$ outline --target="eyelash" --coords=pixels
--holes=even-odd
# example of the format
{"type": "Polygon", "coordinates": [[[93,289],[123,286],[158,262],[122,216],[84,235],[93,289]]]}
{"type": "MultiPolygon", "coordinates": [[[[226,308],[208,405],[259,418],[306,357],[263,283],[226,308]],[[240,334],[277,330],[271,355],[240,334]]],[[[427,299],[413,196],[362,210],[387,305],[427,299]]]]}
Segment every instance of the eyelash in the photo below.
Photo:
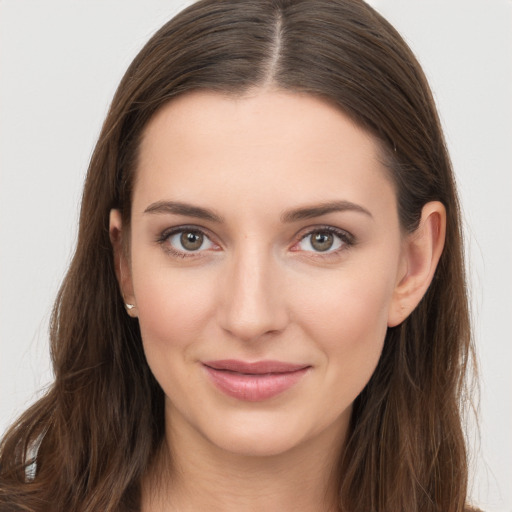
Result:
{"type": "Polygon", "coordinates": [[[165,230],[158,238],[157,242],[164,248],[165,252],[175,257],[181,258],[198,257],[202,251],[189,251],[189,252],[177,250],[168,243],[170,238],[174,235],[185,232],[201,234],[210,241],[212,237],[203,229],[195,226],[189,226],[185,225],[165,230]]]}
{"type": "MultiPolygon", "coordinates": [[[[329,233],[338,237],[342,243],[341,247],[333,251],[305,251],[310,253],[316,258],[331,258],[339,255],[339,253],[355,245],[356,241],[355,237],[347,231],[331,226],[315,226],[298,235],[292,246],[293,247],[315,233],[329,233]]],[[[191,251],[189,252],[177,250],[168,243],[171,236],[181,233],[186,232],[201,234],[210,241],[212,237],[202,228],[195,226],[188,226],[184,225],[163,231],[156,240],[164,249],[167,253],[174,257],[182,258],[199,257],[203,251],[191,251]]]]}
{"type": "Polygon", "coordinates": [[[324,252],[320,251],[308,251],[312,257],[325,259],[329,258],[338,257],[340,253],[348,249],[356,244],[356,240],[354,236],[347,231],[331,226],[314,226],[316,227],[306,229],[308,230],[302,233],[297,237],[297,241],[292,245],[294,246],[316,233],[327,233],[332,234],[339,238],[341,242],[341,247],[332,251],[328,250],[324,252]]]}

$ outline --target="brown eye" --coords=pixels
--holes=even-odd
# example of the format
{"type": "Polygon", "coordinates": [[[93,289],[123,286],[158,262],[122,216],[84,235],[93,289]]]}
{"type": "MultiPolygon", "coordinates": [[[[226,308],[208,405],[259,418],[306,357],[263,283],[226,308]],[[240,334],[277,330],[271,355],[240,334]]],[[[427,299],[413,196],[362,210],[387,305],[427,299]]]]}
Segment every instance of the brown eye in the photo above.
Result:
{"type": "Polygon", "coordinates": [[[212,242],[208,235],[199,229],[183,227],[185,228],[176,228],[170,233],[163,233],[158,241],[163,245],[165,251],[172,256],[181,257],[190,257],[199,256],[206,251],[219,250],[218,246],[212,242]]]}
{"type": "Polygon", "coordinates": [[[298,249],[305,252],[322,253],[331,253],[343,248],[352,244],[348,234],[344,231],[331,229],[320,229],[315,231],[311,231],[301,239],[298,245],[298,249]]]}
{"type": "Polygon", "coordinates": [[[204,240],[204,237],[200,232],[184,231],[181,233],[180,240],[181,246],[188,251],[195,251],[201,248],[204,240]]]}
{"type": "Polygon", "coordinates": [[[311,245],[316,251],[323,252],[328,250],[332,248],[334,241],[334,237],[332,233],[326,232],[319,232],[311,234],[311,245]]]}

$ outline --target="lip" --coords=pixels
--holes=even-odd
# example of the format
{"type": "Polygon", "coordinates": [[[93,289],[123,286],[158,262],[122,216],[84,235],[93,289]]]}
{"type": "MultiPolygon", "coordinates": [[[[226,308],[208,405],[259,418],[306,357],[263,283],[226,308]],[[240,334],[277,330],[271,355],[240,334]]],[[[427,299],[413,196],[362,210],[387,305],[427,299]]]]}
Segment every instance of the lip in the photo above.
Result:
{"type": "Polygon", "coordinates": [[[310,365],[286,363],[286,362],[268,360],[252,362],[248,362],[237,360],[218,360],[216,361],[204,361],[202,365],[215,387],[228,396],[241,400],[252,402],[263,401],[278,395],[289,389],[299,382],[309,369],[310,365]]]}

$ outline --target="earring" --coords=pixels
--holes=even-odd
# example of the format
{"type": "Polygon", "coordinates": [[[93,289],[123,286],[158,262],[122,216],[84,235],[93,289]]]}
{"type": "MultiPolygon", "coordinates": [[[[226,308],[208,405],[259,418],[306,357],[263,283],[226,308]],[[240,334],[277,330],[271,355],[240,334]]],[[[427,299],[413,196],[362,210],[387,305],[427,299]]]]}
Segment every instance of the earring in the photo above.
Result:
{"type": "Polygon", "coordinates": [[[129,310],[132,310],[135,306],[136,305],[125,303],[125,307],[129,310]]]}

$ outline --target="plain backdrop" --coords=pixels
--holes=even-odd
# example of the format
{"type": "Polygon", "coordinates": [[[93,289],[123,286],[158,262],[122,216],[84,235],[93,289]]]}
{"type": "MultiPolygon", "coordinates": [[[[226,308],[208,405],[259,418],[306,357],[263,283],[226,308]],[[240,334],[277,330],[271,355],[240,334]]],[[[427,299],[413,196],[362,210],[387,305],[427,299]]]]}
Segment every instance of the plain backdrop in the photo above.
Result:
{"type": "MultiPolygon", "coordinates": [[[[0,435],[51,380],[48,352],[47,329],[52,303],[73,251],[82,184],[90,155],[115,88],[128,64],[152,33],[188,2],[183,0],[0,0],[0,435]]],[[[480,433],[473,427],[469,428],[474,471],[473,500],[488,512],[512,512],[512,328],[512,5],[508,0],[374,0],[369,2],[394,24],[416,53],[430,80],[441,115],[460,190],[464,213],[474,326],[481,372],[480,433]]]]}

